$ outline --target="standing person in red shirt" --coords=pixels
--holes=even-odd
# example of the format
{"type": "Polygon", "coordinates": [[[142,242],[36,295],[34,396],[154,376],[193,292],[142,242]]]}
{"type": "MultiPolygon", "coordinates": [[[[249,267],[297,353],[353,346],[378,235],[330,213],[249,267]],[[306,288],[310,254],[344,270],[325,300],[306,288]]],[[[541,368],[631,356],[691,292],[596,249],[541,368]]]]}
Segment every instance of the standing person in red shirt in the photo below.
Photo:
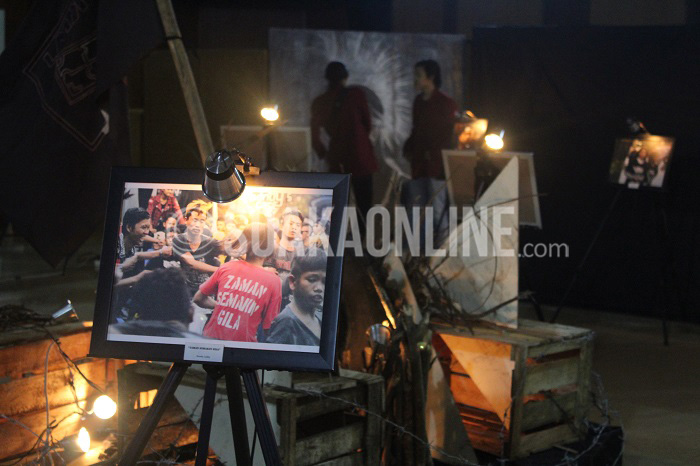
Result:
{"type": "Polygon", "coordinates": [[[311,108],[311,121],[312,143],[314,149],[320,158],[328,160],[332,173],[352,173],[351,181],[358,208],[365,216],[373,202],[372,174],[378,170],[378,166],[371,141],[369,137],[372,127],[368,103],[363,89],[347,86],[348,72],[343,63],[331,62],[326,66],[325,77],[328,82],[328,90],[314,99],[311,108]],[[321,137],[321,128],[325,129],[330,139],[327,148],[321,137]]]}
{"type": "MultiPolygon", "coordinates": [[[[424,206],[432,199],[433,212],[434,216],[433,221],[435,244],[439,245],[446,233],[447,223],[447,196],[444,184],[444,171],[441,151],[451,147],[457,106],[454,100],[439,90],[442,84],[440,65],[434,60],[427,59],[416,63],[414,70],[414,84],[419,93],[413,103],[413,125],[411,133],[404,146],[404,156],[411,162],[412,181],[406,183],[402,190],[402,203],[407,206],[419,205],[424,206]]],[[[425,246],[425,236],[421,234],[421,244],[425,246]]]]}
{"type": "Polygon", "coordinates": [[[245,260],[235,260],[224,263],[206,282],[201,285],[194,297],[194,303],[201,307],[215,309],[203,330],[203,336],[230,341],[256,342],[264,340],[264,334],[280,311],[281,301],[281,282],[276,274],[263,268],[264,261],[273,251],[273,230],[265,223],[253,223],[244,230],[242,235],[246,244],[246,253],[245,260]]]}

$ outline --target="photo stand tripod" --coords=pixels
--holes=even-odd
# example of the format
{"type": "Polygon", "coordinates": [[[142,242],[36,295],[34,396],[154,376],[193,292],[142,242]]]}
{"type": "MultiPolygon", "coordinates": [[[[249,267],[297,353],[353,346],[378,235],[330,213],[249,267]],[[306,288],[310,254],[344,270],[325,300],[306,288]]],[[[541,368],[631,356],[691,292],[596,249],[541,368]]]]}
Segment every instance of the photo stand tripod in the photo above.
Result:
{"type": "MultiPolygon", "coordinates": [[[[205,466],[207,461],[217,383],[221,376],[225,377],[230,418],[235,449],[236,465],[251,465],[251,457],[249,447],[241,381],[245,384],[246,392],[259,437],[264,459],[267,465],[281,465],[281,460],[257,374],[254,369],[240,369],[236,367],[202,364],[206,372],[206,377],[195,464],[197,466],[205,466]]],[[[179,363],[172,364],[156,395],[152,405],[139,426],[132,440],[119,461],[120,465],[136,465],[175,391],[182,380],[191,363],[179,363]]]]}
{"type": "MultiPolygon", "coordinates": [[[[678,296],[678,278],[675,273],[673,265],[675,263],[668,225],[667,215],[664,206],[659,204],[667,201],[668,192],[659,192],[652,198],[651,211],[651,216],[664,258],[664,270],[659,275],[659,283],[656,308],[661,308],[659,313],[662,321],[663,346],[669,346],[669,339],[668,326],[670,287],[674,286],[675,295],[678,296]]],[[[556,310],[551,318],[549,323],[555,323],[569,295],[583,270],[588,258],[616,207],[623,191],[629,191],[629,188],[622,186],[616,186],[616,192],[589,245],[581,259],[574,273],[556,310]]]]}

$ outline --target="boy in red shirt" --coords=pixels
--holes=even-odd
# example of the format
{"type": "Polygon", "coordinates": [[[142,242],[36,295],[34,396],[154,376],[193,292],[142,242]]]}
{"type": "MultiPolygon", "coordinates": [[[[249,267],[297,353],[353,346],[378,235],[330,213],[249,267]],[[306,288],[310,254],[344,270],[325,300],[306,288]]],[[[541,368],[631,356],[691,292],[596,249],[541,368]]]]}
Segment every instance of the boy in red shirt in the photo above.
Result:
{"type": "Polygon", "coordinates": [[[215,309],[204,328],[203,335],[207,337],[231,341],[258,342],[258,336],[269,329],[272,322],[279,313],[281,302],[281,285],[279,277],[274,273],[263,268],[264,261],[273,251],[273,230],[265,223],[253,223],[244,230],[241,240],[246,242],[246,253],[245,260],[236,260],[228,262],[219,268],[199,289],[194,297],[194,303],[202,307],[215,309]]]}

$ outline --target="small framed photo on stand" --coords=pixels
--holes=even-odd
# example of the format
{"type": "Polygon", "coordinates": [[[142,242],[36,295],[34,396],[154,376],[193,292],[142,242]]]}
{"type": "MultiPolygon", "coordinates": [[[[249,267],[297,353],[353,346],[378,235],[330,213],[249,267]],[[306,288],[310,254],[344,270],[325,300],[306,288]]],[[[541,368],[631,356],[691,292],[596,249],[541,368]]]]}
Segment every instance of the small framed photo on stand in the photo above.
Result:
{"type": "Polygon", "coordinates": [[[674,138],[647,134],[642,134],[634,137],[617,139],[609,172],[609,179],[611,183],[623,185],[631,189],[666,189],[674,142],[674,138]]]}

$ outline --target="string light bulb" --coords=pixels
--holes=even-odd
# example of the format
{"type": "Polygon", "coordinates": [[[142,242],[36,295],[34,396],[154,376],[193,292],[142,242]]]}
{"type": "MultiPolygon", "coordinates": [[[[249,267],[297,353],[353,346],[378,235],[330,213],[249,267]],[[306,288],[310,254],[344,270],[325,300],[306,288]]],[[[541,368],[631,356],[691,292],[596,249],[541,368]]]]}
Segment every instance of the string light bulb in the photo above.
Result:
{"type": "Polygon", "coordinates": [[[117,410],[117,405],[109,396],[105,395],[100,395],[95,401],[93,405],[93,413],[99,418],[104,420],[109,419],[114,416],[117,410]]]}
{"type": "Polygon", "coordinates": [[[77,444],[81,451],[86,453],[90,450],[90,446],[91,442],[89,433],[85,427],[82,427],[78,434],[77,440],[77,444]]]}

